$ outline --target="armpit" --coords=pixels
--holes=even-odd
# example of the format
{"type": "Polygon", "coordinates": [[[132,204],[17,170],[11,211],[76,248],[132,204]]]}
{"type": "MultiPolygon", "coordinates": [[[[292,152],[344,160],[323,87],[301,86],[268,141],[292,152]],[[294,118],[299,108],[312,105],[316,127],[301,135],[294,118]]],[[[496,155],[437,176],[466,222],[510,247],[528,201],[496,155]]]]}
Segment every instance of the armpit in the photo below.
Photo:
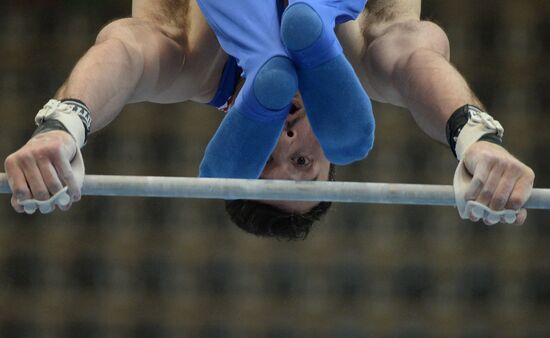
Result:
{"type": "Polygon", "coordinates": [[[180,40],[179,32],[183,32],[188,31],[188,25],[190,2],[195,0],[134,0],[133,5],[132,16],[146,20],[158,26],[168,35],[176,41],[180,40]]]}
{"type": "Polygon", "coordinates": [[[419,18],[421,10],[421,0],[370,0],[367,4],[365,12],[368,23],[377,23],[398,21],[404,18],[419,18]]]}

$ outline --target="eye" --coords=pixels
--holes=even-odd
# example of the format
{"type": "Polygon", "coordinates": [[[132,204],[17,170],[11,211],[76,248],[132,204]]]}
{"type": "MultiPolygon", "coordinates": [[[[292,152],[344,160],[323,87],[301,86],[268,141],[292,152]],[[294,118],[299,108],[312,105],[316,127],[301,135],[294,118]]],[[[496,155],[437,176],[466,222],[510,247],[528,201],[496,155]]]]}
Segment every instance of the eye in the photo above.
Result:
{"type": "Polygon", "coordinates": [[[307,167],[311,165],[311,160],[308,158],[304,156],[297,156],[292,158],[292,162],[296,165],[302,167],[307,167]]]}

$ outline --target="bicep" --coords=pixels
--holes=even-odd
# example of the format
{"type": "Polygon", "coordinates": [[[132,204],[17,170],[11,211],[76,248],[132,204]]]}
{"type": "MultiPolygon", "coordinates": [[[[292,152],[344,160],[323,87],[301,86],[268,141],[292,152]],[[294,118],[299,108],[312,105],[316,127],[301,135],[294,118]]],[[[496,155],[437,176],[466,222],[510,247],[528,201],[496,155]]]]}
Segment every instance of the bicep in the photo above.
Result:
{"type": "Polygon", "coordinates": [[[436,25],[430,22],[420,20],[421,10],[421,0],[372,0],[368,2],[366,13],[362,16],[362,28],[365,45],[361,57],[367,76],[363,81],[379,95],[378,100],[385,102],[390,102],[402,105],[396,86],[393,75],[398,67],[407,61],[411,54],[420,49],[428,49],[437,51],[448,58],[448,42],[442,30],[436,25]]]}

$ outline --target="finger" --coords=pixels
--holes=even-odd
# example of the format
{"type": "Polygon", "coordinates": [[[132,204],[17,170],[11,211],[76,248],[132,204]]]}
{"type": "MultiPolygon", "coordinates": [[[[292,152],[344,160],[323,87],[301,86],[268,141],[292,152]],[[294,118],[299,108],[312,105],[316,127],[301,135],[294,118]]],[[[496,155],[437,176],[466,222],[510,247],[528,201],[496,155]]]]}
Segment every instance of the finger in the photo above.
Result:
{"type": "Polygon", "coordinates": [[[39,209],[40,213],[44,214],[48,214],[53,212],[54,210],[55,212],[55,204],[51,203],[45,203],[47,204],[43,204],[39,205],[39,209]]]}
{"type": "Polygon", "coordinates": [[[511,194],[506,207],[516,210],[520,209],[527,201],[531,194],[533,186],[533,177],[529,175],[528,176],[524,176],[519,179],[516,183],[511,194]]]}
{"type": "Polygon", "coordinates": [[[501,222],[507,224],[515,224],[516,220],[517,222],[518,213],[519,211],[512,214],[508,214],[508,213],[501,217],[501,222]]]}
{"type": "Polygon", "coordinates": [[[38,161],[38,166],[43,178],[45,184],[51,195],[54,195],[63,188],[63,186],[59,178],[55,169],[50,161],[38,161]]]}
{"type": "Polygon", "coordinates": [[[24,213],[24,208],[18,203],[18,199],[14,196],[12,196],[11,200],[11,204],[14,210],[18,213],[24,213]]]}
{"type": "Polygon", "coordinates": [[[500,180],[491,200],[489,207],[493,210],[499,211],[504,209],[510,197],[518,179],[521,176],[521,172],[519,170],[512,168],[508,168],[504,173],[500,180]]]}
{"type": "MultiPolygon", "coordinates": [[[[22,170],[15,161],[8,158],[5,163],[5,168],[8,179],[8,184],[10,188],[14,200],[20,200],[30,199],[32,196],[26,180],[22,170]]],[[[23,210],[22,208],[16,208],[15,205],[16,211],[23,210]]],[[[16,203],[18,206],[20,204],[16,203]]]]}
{"type": "Polygon", "coordinates": [[[23,172],[30,188],[33,197],[38,200],[44,201],[49,199],[50,195],[48,190],[45,184],[41,173],[33,157],[22,162],[23,172]]]}
{"type": "Polygon", "coordinates": [[[496,189],[502,177],[504,170],[498,166],[494,166],[491,170],[488,177],[479,194],[476,199],[476,201],[484,205],[488,206],[492,199],[496,189]]]}
{"type": "Polygon", "coordinates": [[[66,158],[62,157],[54,160],[54,165],[57,172],[62,181],[67,186],[72,200],[76,201],[80,200],[81,196],[80,186],[78,184],[75,176],[69,161],[66,158]]]}
{"type": "Polygon", "coordinates": [[[487,162],[483,162],[476,167],[474,172],[473,177],[465,194],[465,198],[468,202],[468,200],[476,200],[481,192],[484,185],[487,181],[490,173],[491,168],[487,162]]]}
{"type": "Polygon", "coordinates": [[[481,218],[476,215],[472,214],[471,214],[469,218],[470,220],[471,221],[475,223],[479,222],[481,218]]]}
{"type": "Polygon", "coordinates": [[[66,205],[57,205],[60,210],[65,211],[69,210],[70,209],[72,205],[72,201],[70,202],[66,205]]]}
{"type": "Polygon", "coordinates": [[[489,213],[483,220],[486,225],[491,226],[492,226],[500,222],[500,216],[493,214],[489,213]]]}
{"type": "Polygon", "coordinates": [[[483,218],[484,214],[484,210],[481,208],[477,206],[471,206],[469,209],[470,216],[469,217],[472,222],[477,222],[483,218]]]}
{"type": "Polygon", "coordinates": [[[519,225],[523,225],[526,220],[528,214],[526,209],[521,209],[518,213],[516,221],[514,224],[519,225]]]}

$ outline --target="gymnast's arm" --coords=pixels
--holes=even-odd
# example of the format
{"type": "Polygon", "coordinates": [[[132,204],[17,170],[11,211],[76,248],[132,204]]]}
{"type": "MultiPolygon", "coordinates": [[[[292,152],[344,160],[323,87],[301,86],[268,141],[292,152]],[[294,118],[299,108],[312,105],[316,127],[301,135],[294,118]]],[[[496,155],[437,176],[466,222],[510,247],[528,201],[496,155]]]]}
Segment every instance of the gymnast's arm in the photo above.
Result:
{"type": "MultiPolygon", "coordinates": [[[[433,23],[420,20],[421,0],[371,0],[369,5],[363,33],[367,45],[361,57],[364,74],[369,74],[362,79],[374,99],[404,107],[410,110],[419,127],[435,140],[446,143],[446,124],[453,112],[467,103],[483,107],[462,76],[450,63],[450,49],[447,37],[443,30],[433,23]]],[[[473,177],[466,196],[466,200],[474,200],[488,206],[493,210],[512,209],[519,210],[526,202],[531,194],[534,178],[533,171],[511,155],[503,147],[490,143],[481,141],[472,145],[464,155],[464,164],[473,177]]],[[[527,213],[523,208],[518,215],[517,224],[524,223],[527,213]]]]}
{"type": "MultiPolygon", "coordinates": [[[[56,99],[74,98],[86,103],[92,114],[92,132],[99,130],[112,121],[127,103],[151,100],[158,102],[181,74],[185,58],[184,50],[177,38],[181,32],[174,29],[168,30],[147,17],[153,6],[145,6],[146,1],[134,1],[133,17],[116,21],[103,28],[97,38],[96,42],[78,62],[66,81],[55,95],[56,99]]],[[[81,192],[70,166],[70,162],[76,154],[77,148],[75,140],[66,131],[50,131],[31,138],[27,144],[6,159],[5,168],[13,195],[11,202],[14,209],[21,213],[24,209],[16,202],[33,198],[40,200],[46,200],[67,185],[73,202],[79,200],[81,192]]],[[[181,97],[182,101],[189,98],[181,97]]]]}

